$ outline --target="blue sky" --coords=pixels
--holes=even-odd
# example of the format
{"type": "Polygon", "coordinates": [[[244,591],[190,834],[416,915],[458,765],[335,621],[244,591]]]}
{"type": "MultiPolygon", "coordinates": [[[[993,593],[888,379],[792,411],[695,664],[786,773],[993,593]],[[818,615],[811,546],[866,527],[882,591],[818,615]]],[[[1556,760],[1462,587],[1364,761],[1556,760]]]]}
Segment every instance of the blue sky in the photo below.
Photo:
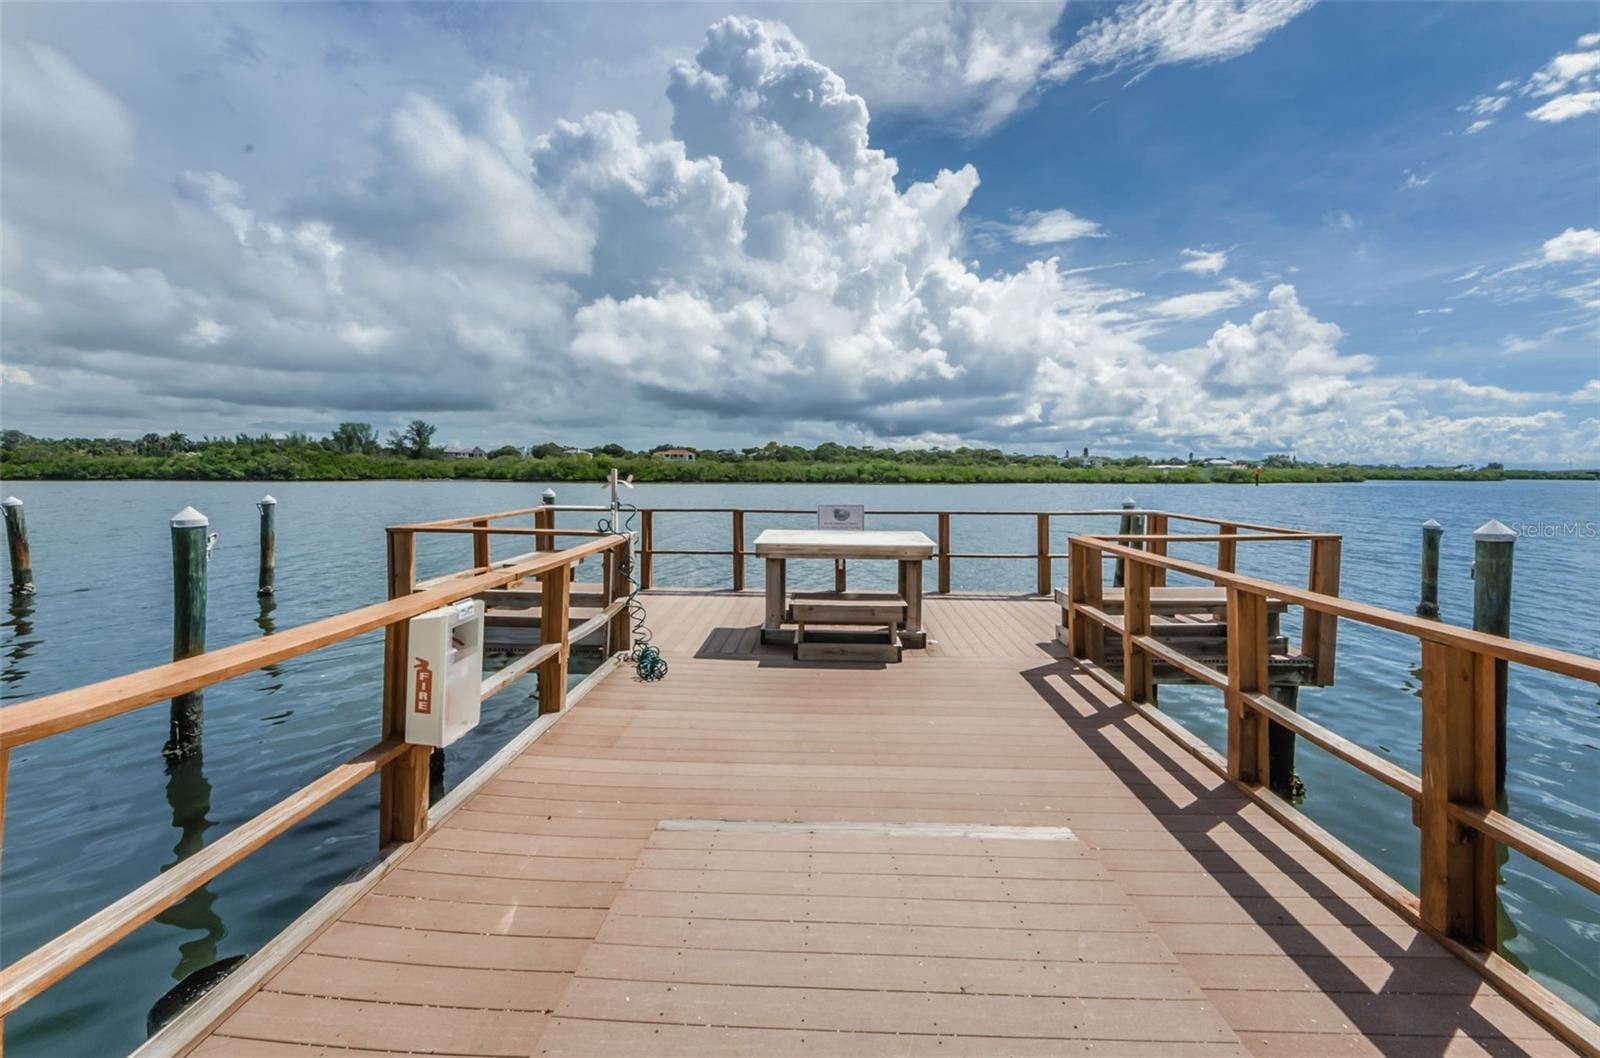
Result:
{"type": "Polygon", "coordinates": [[[4,120],[0,130],[0,398],[7,426],[45,435],[324,430],[345,418],[389,426],[420,415],[463,443],[758,443],[769,438],[1244,455],[1290,450],[1309,458],[1600,464],[1600,17],[1583,4],[1359,4],[1269,0],[1141,0],[1123,5],[28,5],[0,7],[4,120]]]}

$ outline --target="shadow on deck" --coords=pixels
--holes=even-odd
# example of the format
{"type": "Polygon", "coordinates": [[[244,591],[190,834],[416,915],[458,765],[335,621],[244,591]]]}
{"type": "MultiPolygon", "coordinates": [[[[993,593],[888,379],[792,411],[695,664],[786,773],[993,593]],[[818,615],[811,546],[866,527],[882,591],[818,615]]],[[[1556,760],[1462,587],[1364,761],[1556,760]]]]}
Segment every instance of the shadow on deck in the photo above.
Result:
{"type": "Polygon", "coordinates": [[[1571,1052],[1492,988],[1074,667],[1053,637],[1060,609],[1050,600],[950,595],[926,602],[929,647],[894,665],[795,663],[783,648],[760,646],[761,597],[723,592],[655,592],[646,596],[653,630],[673,669],[659,685],[616,671],[473,794],[200,1044],[199,1055],[290,1055],[331,1050],[465,1054],[679,1054],[1540,1055],[1571,1052]]]}

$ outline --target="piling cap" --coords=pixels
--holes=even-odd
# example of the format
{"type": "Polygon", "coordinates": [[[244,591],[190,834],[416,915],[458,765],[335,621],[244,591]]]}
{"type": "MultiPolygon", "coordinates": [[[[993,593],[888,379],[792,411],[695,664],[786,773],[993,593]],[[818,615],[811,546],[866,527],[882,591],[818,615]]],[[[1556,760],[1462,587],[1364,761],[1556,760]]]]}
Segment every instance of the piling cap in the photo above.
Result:
{"type": "Polygon", "coordinates": [[[1473,534],[1475,542],[1514,542],[1518,537],[1517,532],[1497,520],[1492,519],[1478,528],[1473,534]]]}
{"type": "Polygon", "coordinates": [[[553,503],[556,498],[556,494],[554,490],[548,487],[542,494],[542,498],[545,503],[553,503]]]}
{"type": "Polygon", "coordinates": [[[173,516],[170,523],[172,528],[188,528],[205,527],[209,525],[209,519],[191,506],[185,508],[173,516]]]}
{"type": "Polygon", "coordinates": [[[1128,497],[1121,501],[1122,508],[1131,509],[1138,507],[1136,502],[1132,497],[1128,497]]]}
{"type": "Polygon", "coordinates": [[[276,505],[278,501],[269,493],[260,500],[259,499],[258,504],[267,505],[276,505]]]}
{"type": "Polygon", "coordinates": [[[5,498],[0,504],[6,507],[23,507],[23,501],[13,495],[5,498]]]}
{"type": "Polygon", "coordinates": [[[1422,528],[1426,530],[1433,529],[1443,529],[1442,525],[1436,520],[1432,518],[1428,518],[1422,525],[1422,528]]]}

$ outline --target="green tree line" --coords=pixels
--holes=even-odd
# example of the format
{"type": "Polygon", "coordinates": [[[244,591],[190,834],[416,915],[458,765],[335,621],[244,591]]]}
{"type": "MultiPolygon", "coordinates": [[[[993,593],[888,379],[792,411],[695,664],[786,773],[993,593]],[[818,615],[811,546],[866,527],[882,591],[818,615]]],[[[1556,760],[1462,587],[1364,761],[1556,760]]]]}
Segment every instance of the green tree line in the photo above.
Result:
{"type": "Polygon", "coordinates": [[[1214,466],[1188,458],[1052,456],[974,447],[911,449],[851,446],[828,442],[809,448],[772,442],[743,449],[699,449],[693,461],[670,461],[654,455],[665,446],[641,450],[610,443],[576,454],[553,440],[524,447],[504,445],[479,456],[446,458],[433,425],[417,419],[382,441],[370,423],[344,422],[323,439],[301,433],[192,439],[181,433],[150,433],[138,438],[38,438],[10,429],[0,435],[0,476],[13,480],[273,480],[474,479],[533,481],[600,481],[612,466],[645,482],[1074,483],[1251,483],[1259,466],[1261,483],[1359,481],[1381,479],[1444,480],[1496,480],[1526,477],[1600,479],[1600,469],[1549,471],[1508,469],[1497,463],[1471,468],[1309,463],[1274,454],[1253,465],[1214,466]]]}

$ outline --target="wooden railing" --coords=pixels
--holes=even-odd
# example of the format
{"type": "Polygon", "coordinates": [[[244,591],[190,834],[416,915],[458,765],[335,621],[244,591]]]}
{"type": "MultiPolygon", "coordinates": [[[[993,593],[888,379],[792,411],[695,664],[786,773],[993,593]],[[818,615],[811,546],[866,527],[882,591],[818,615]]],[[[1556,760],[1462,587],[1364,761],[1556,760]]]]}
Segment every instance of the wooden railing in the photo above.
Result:
{"type": "MultiPolygon", "coordinates": [[[[1316,587],[1337,564],[1337,550],[1313,555],[1310,587],[1301,588],[1238,575],[1231,570],[1170,558],[1152,546],[1179,538],[1129,534],[1073,537],[1069,541],[1069,635],[1071,654],[1084,669],[1219,775],[1223,775],[1376,896],[1466,959],[1578,1047],[1600,1053],[1600,1028],[1498,953],[1497,859],[1501,845],[1600,895],[1600,863],[1501,812],[1503,733],[1497,718],[1497,671],[1511,662],[1600,685],[1600,660],[1487,634],[1335,597],[1316,587]],[[1421,775],[1417,775],[1283,706],[1266,694],[1268,598],[1304,607],[1306,650],[1332,640],[1336,621],[1343,619],[1415,637],[1420,644],[1422,705],[1421,775]],[[1346,846],[1267,787],[1275,742],[1267,734],[1277,724],[1409,798],[1420,834],[1420,892],[1414,893],[1346,846]],[[1225,672],[1172,650],[1151,635],[1150,586],[1170,571],[1226,588],[1227,664],[1225,672]],[[1227,717],[1226,751],[1222,754],[1158,709],[1151,691],[1150,666],[1159,660],[1223,692],[1227,717]],[[1110,614],[1101,607],[1104,560],[1126,564],[1122,613],[1110,614]],[[1121,634],[1123,679],[1115,679],[1100,657],[1104,628],[1121,634]]],[[[1235,542],[1259,538],[1240,534],[1235,542]]]]}
{"type": "MultiPolygon", "coordinates": [[[[1035,594],[1050,595],[1054,582],[1051,563],[1068,559],[1067,553],[1052,550],[1053,520],[1086,517],[1139,517],[1151,534],[1150,545],[1153,552],[1165,555],[1169,529],[1175,524],[1189,523],[1209,527],[1222,538],[1217,542],[1219,568],[1233,570],[1236,556],[1234,539],[1241,534],[1276,533],[1279,539],[1332,540],[1333,546],[1323,551],[1331,560],[1324,568],[1327,585],[1336,593],[1338,580],[1337,534],[1304,533],[1287,528],[1159,510],[1117,508],[1033,512],[986,510],[867,510],[870,528],[874,520],[887,517],[936,518],[935,560],[938,593],[950,593],[953,560],[1007,560],[1032,562],[1035,568],[1035,594]],[[1034,550],[1021,552],[960,552],[953,550],[951,521],[956,518],[1021,518],[1034,522],[1034,550]]],[[[815,516],[815,509],[786,508],[683,507],[638,509],[640,582],[642,588],[654,587],[654,560],[656,556],[728,557],[731,561],[731,580],[734,591],[746,590],[746,559],[750,554],[746,530],[746,516],[815,516]],[[729,515],[730,547],[705,549],[661,547],[656,544],[657,515],[729,515]]],[[[555,510],[593,511],[600,508],[556,506],[555,510]]],[[[1156,584],[1164,583],[1164,574],[1158,571],[1156,584]]]]}
{"type": "MultiPolygon", "coordinates": [[[[388,600],[175,662],[0,709],[0,833],[3,837],[5,764],[14,748],[143,708],[380,629],[386,630],[380,740],[145,884],[0,971],[0,1019],[304,819],[376,773],[380,778],[379,845],[385,847],[412,842],[429,828],[429,747],[404,742],[409,619],[436,608],[533,577],[540,581],[541,646],[514,658],[483,681],[481,696],[485,700],[531,672],[537,672],[539,714],[560,713],[568,700],[567,676],[570,645],[605,630],[609,652],[628,647],[627,597],[631,566],[630,539],[623,535],[553,528],[553,512],[543,507],[389,528],[388,533],[388,600]],[[472,566],[420,584],[416,576],[416,536],[459,533],[472,536],[472,566]],[[574,566],[588,556],[603,556],[606,596],[598,614],[570,631],[569,587],[574,566]],[[488,549],[492,536],[532,537],[535,551],[491,563],[488,549]],[[532,529],[495,524],[524,514],[536,517],[532,529]],[[555,551],[559,537],[578,537],[577,544],[555,551]]],[[[607,671],[604,666],[572,690],[574,696],[607,671]]]]}

